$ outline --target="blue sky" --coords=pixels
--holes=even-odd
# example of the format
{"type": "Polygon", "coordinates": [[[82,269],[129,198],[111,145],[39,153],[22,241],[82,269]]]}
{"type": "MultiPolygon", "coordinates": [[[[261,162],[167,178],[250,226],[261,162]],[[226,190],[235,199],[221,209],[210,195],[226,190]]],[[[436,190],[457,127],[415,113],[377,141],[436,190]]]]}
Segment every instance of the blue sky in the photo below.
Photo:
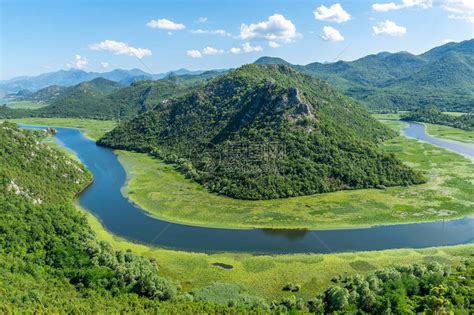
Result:
{"type": "Polygon", "coordinates": [[[183,68],[192,70],[236,67],[242,64],[252,62],[260,56],[278,56],[293,63],[302,64],[319,61],[353,60],[369,54],[385,51],[407,51],[417,54],[448,41],[459,41],[474,38],[474,0],[359,0],[343,1],[263,0],[175,1],[48,1],[0,0],[1,5],[0,80],[22,75],[30,75],[70,68],[80,68],[87,71],[107,71],[117,68],[137,68],[156,73],[183,68]]]}

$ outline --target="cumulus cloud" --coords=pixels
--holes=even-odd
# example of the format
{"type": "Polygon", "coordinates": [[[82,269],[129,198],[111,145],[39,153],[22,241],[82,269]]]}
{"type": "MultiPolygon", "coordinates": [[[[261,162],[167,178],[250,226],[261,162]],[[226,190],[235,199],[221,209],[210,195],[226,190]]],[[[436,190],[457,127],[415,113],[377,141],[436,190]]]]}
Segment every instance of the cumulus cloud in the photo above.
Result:
{"type": "Polygon", "coordinates": [[[331,22],[342,23],[347,21],[351,19],[351,15],[343,9],[343,7],[338,3],[337,3],[329,7],[322,5],[319,7],[313,12],[316,20],[328,21],[331,22]]]}
{"type": "Polygon", "coordinates": [[[224,50],[220,49],[217,49],[213,47],[207,46],[200,51],[198,50],[188,50],[186,54],[190,57],[193,58],[200,58],[204,55],[210,56],[215,55],[219,55],[224,53],[224,50]]]}
{"type": "Polygon", "coordinates": [[[295,26],[290,19],[286,19],[282,14],[274,14],[265,21],[249,24],[241,24],[239,38],[246,40],[264,40],[276,42],[281,43],[288,43],[293,41],[300,36],[297,32],[295,26]]]}
{"type": "Polygon", "coordinates": [[[229,51],[229,53],[235,54],[246,53],[259,52],[263,50],[263,48],[259,45],[253,46],[248,42],[245,43],[240,46],[242,47],[232,47],[229,51]]]}
{"type": "Polygon", "coordinates": [[[201,53],[204,55],[218,55],[223,53],[225,51],[217,49],[209,46],[208,46],[204,48],[201,53]]]}
{"type": "Polygon", "coordinates": [[[268,43],[269,47],[273,48],[277,48],[281,46],[281,45],[276,42],[272,41],[269,41],[268,43]]]}
{"type": "Polygon", "coordinates": [[[129,46],[127,43],[110,40],[106,40],[99,43],[93,44],[88,47],[92,50],[100,50],[109,51],[117,55],[122,55],[135,56],[140,59],[146,56],[152,55],[151,50],[144,48],[137,48],[129,46]]]}
{"type": "Polygon", "coordinates": [[[198,50],[188,50],[186,53],[186,55],[192,58],[201,58],[202,56],[201,52],[198,50]]]}
{"type": "Polygon", "coordinates": [[[202,29],[195,29],[191,30],[191,33],[196,34],[207,34],[214,35],[227,36],[231,36],[231,34],[221,29],[210,30],[202,29]]]}
{"type": "Polygon", "coordinates": [[[386,20],[382,22],[380,22],[375,26],[373,26],[373,30],[375,35],[388,34],[386,35],[395,36],[401,36],[405,34],[406,32],[406,28],[402,26],[397,25],[396,23],[390,20],[386,20]]]}
{"type": "Polygon", "coordinates": [[[185,25],[180,23],[176,23],[167,19],[159,19],[157,20],[150,20],[146,25],[151,28],[156,29],[154,28],[169,30],[180,30],[185,29],[185,25]]]}
{"type": "Polygon", "coordinates": [[[206,17],[199,17],[196,22],[199,23],[204,23],[208,22],[208,18],[206,17]]]}
{"type": "Polygon", "coordinates": [[[402,0],[402,2],[400,3],[388,2],[390,3],[374,3],[372,6],[373,10],[379,12],[386,12],[392,10],[396,10],[406,8],[416,7],[420,7],[425,9],[433,7],[432,6],[432,0],[402,0]]]}
{"type": "Polygon", "coordinates": [[[326,41],[335,42],[342,41],[345,39],[344,38],[338,30],[334,28],[329,26],[325,26],[323,29],[323,34],[320,35],[321,38],[326,41]]]}
{"type": "Polygon", "coordinates": [[[445,11],[450,12],[449,18],[454,19],[459,19],[464,20],[470,23],[474,23],[474,0],[445,0],[441,6],[445,11]]]}
{"type": "Polygon", "coordinates": [[[102,68],[108,68],[109,67],[109,63],[107,62],[102,62],[100,63],[102,68]]]}
{"type": "Polygon", "coordinates": [[[82,56],[78,54],[76,54],[74,59],[75,60],[70,63],[67,64],[67,67],[70,68],[83,69],[88,63],[87,58],[82,56]]]}

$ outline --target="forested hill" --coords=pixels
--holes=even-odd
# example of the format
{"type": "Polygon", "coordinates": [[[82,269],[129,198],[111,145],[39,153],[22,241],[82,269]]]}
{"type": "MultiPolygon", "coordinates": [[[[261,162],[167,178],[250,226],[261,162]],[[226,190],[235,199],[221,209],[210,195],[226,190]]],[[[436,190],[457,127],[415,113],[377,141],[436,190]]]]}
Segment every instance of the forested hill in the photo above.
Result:
{"type": "Polygon", "coordinates": [[[133,300],[138,308],[141,302],[139,296],[152,298],[157,301],[171,299],[178,291],[178,285],[159,276],[156,264],[144,258],[134,256],[129,252],[116,252],[107,244],[96,241],[84,217],[72,205],[73,195],[84,189],[91,180],[91,174],[78,162],[42,143],[41,138],[45,136],[43,131],[34,132],[21,130],[11,123],[0,123],[0,218],[0,312],[4,314],[12,313],[14,309],[22,309],[21,313],[34,313],[33,309],[40,313],[70,312],[89,313],[94,309],[100,311],[101,305],[128,304],[126,299],[133,300]],[[122,297],[113,303],[110,299],[115,296],[122,297]]]}
{"type": "Polygon", "coordinates": [[[393,132],[375,120],[352,99],[345,97],[323,81],[301,74],[286,65],[274,66],[247,65],[213,80],[203,87],[161,105],[125,123],[100,139],[99,144],[116,148],[147,151],[170,161],[179,163],[182,171],[214,192],[237,198],[250,199],[270,199],[312,194],[337,190],[412,184],[422,182],[422,177],[390,155],[384,153],[378,145],[384,140],[396,136],[393,132]]]}
{"type": "MultiPolygon", "coordinates": [[[[370,110],[410,110],[429,105],[435,105],[445,111],[456,111],[471,112],[474,107],[474,39],[456,43],[450,43],[432,49],[420,55],[414,55],[407,52],[390,53],[386,52],[367,56],[351,62],[341,61],[333,63],[313,63],[306,65],[291,65],[296,69],[302,72],[328,81],[345,94],[357,99],[367,106],[370,110]]],[[[289,64],[280,58],[263,57],[255,62],[261,64],[289,64]]]]}
{"type": "Polygon", "coordinates": [[[153,81],[137,81],[128,86],[124,86],[118,83],[102,78],[97,78],[91,81],[83,82],[75,86],[67,88],[49,87],[32,94],[30,98],[35,100],[52,101],[51,105],[35,110],[28,110],[12,109],[5,106],[0,108],[0,118],[45,117],[61,117],[103,119],[127,119],[154,106],[170,97],[178,95],[187,89],[197,86],[221,74],[221,72],[212,71],[196,75],[172,75],[164,79],[153,81]]]}
{"type": "Polygon", "coordinates": [[[460,116],[455,116],[447,114],[442,113],[437,107],[433,106],[428,106],[409,113],[403,116],[401,120],[423,122],[444,125],[465,130],[474,130],[474,113],[464,114],[460,116]]]}

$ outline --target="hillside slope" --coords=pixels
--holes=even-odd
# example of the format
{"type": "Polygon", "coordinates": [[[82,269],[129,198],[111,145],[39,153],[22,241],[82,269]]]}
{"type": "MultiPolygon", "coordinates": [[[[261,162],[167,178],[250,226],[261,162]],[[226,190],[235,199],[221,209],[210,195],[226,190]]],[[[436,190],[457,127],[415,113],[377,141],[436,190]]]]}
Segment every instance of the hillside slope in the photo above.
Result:
{"type": "Polygon", "coordinates": [[[116,148],[146,151],[179,164],[182,171],[214,192],[241,199],[272,199],[340,190],[419,183],[423,178],[393,157],[382,152],[378,145],[383,140],[391,137],[395,134],[372,118],[353,100],[343,96],[325,82],[301,74],[286,66],[269,66],[247,65],[209,82],[203,87],[166,103],[161,103],[151,110],[121,125],[99,140],[99,144],[116,148]]]}
{"type": "MultiPolygon", "coordinates": [[[[435,105],[444,110],[469,112],[474,110],[474,39],[456,43],[449,43],[432,49],[420,55],[413,55],[407,52],[390,53],[384,52],[374,55],[370,55],[351,62],[341,61],[333,63],[313,63],[306,65],[290,65],[296,69],[302,72],[328,81],[345,94],[355,98],[374,111],[388,109],[411,110],[428,105],[435,105]]],[[[289,64],[280,58],[262,57],[255,63],[276,64],[289,64]]]]}

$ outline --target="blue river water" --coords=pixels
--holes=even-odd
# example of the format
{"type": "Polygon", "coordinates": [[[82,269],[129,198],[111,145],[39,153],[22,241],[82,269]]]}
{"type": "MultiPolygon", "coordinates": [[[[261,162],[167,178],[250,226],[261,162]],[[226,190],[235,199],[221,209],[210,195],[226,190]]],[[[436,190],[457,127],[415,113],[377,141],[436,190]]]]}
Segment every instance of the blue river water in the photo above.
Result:
{"type": "MultiPolygon", "coordinates": [[[[419,248],[470,243],[474,242],[474,217],[468,217],[461,219],[412,224],[404,224],[355,229],[325,230],[292,230],[254,229],[246,230],[210,228],[171,223],[151,217],[146,212],[122,195],[121,189],[126,183],[126,173],[113,150],[98,146],[76,129],[58,127],[56,139],[60,144],[74,152],[92,173],[95,181],[79,195],[80,205],[98,217],[107,230],[116,235],[135,242],[172,249],[197,252],[246,252],[260,254],[305,253],[319,253],[378,250],[400,248],[419,248]]],[[[406,135],[414,138],[423,136],[417,124],[410,124],[404,131],[406,135]]],[[[431,139],[424,138],[422,140],[430,143],[431,139]]],[[[32,126],[21,125],[26,128],[32,128],[32,126]]]]}

